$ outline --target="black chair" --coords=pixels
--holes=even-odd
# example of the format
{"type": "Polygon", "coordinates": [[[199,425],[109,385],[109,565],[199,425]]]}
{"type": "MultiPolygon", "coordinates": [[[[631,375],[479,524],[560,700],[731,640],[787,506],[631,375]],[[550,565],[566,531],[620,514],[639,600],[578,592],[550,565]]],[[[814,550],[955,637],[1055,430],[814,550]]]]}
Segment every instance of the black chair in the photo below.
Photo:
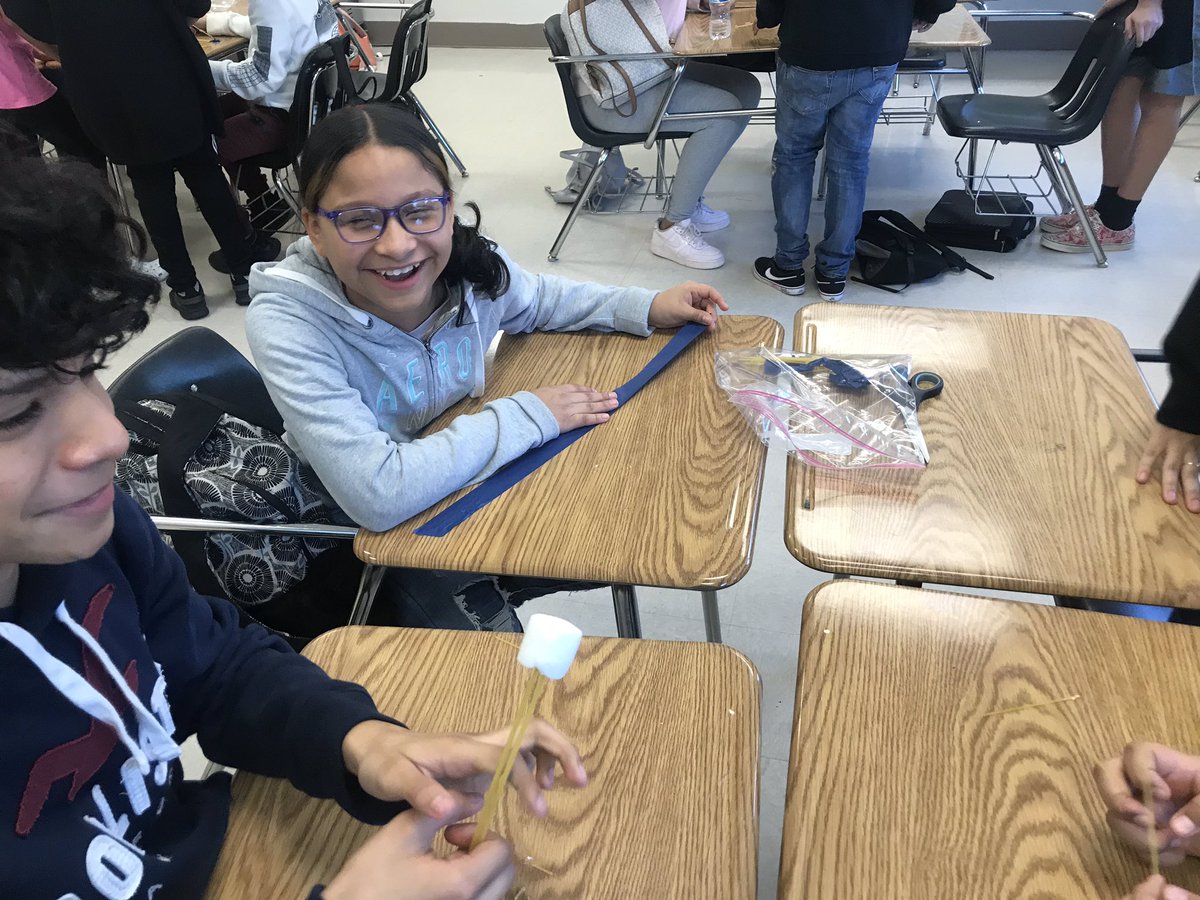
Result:
{"type": "MultiPolygon", "coordinates": [[[[571,77],[571,63],[559,62],[554,58],[565,58],[571,55],[561,25],[560,16],[555,14],[544,22],[544,33],[562,88],[568,117],[573,131],[584,144],[600,148],[600,155],[550,250],[548,260],[557,261],[559,252],[594,187],[612,150],[618,147],[645,143],[650,133],[621,133],[601,131],[590,124],[584,114],[571,77]]],[[[690,136],[689,132],[660,130],[656,135],[659,142],[671,140],[685,140],[690,136]]]]}
{"type": "Polygon", "coordinates": [[[351,51],[351,34],[343,34],[322,43],[309,52],[301,65],[289,117],[291,130],[286,145],[263,154],[243,160],[240,164],[270,170],[275,188],[296,216],[300,214],[300,204],[296,190],[289,183],[288,173],[298,186],[300,153],[314,125],[346,102],[340,90],[337,78],[337,58],[349,59],[351,51]]]}
{"type": "Polygon", "coordinates": [[[355,77],[361,88],[362,99],[372,102],[385,102],[403,105],[420,118],[454,164],[463,178],[469,175],[460,158],[414,93],[413,88],[426,74],[428,66],[428,28],[432,15],[432,0],[418,0],[402,17],[394,37],[385,78],[376,73],[357,73],[355,77]]]}
{"type": "MultiPolygon", "coordinates": [[[[204,327],[195,326],[181,330],[146,353],[110,385],[108,392],[118,408],[127,407],[143,399],[179,392],[198,392],[217,399],[225,399],[259,425],[282,435],[284,424],[255,367],[220,335],[204,327]]],[[[152,520],[160,532],[176,533],[175,542],[201,540],[204,532],[255,532],[350,541],[358,531],[353,527],[301,523],[274,525],[152,515],[152,520]]],[[[314,618],[308,622],[289,619],[287,627],[277,627],[279,622],[263,621],[239,605],[244,620],[268,626],[299,649],[317,631],[347,623],[329,610],[308,609],[314,618]]],[[[365,624],[384,569],[369,565],[364,568],[349,620],[350,624],[365,624]]],[[[210,571],[188,564],[189,581],[201,591],[222,595],[210,571]]],[[[344,595],[343,566],[336,583],[329,584],[329,595],[344,595]]],[[[185,553],[185,562],[203,557],[203,553],[185,553]]]]}
{"type": "MultiPolygon", "coordinates": [[[[1064,208],[1084,209],[1084,204],[1061,149],[1090,135],[1099,125],[1112,94],[1133,49],[1133,43],[1124,34],[1124,21],[1136,6],[1135,0],[1129,0],[1092,23],[1058,84],[1047,93],[1032,97],[994,94],[973,94],[944,97],[938,102],[937,115],[948,135],[971,140],[981,139],[1035,145],[1064,208]]],[[[1099,244],[1089,217],[1081,214],[1080,221],[1099,267],[1107,266],[1107,259],[1099,244]]]]}

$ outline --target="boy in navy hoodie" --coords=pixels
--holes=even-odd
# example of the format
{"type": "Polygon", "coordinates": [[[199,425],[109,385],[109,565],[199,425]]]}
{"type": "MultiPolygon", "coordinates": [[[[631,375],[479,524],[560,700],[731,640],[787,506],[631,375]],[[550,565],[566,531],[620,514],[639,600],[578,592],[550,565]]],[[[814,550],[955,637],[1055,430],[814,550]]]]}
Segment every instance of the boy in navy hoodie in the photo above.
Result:
{"type": "MultiPolygon", "coordinates": [[[[417,734],[379,713],[362,687],[332,679],[260,628],[240,628],[233,606],[192,592],[181,564],[139,508],[111,485],[116,461],[126,449],[126,435],[94,373],[110,353],[147,324],[146,306],[158,292],[158,283],[129,269],[127,247],[102,182],[84,165],[0,156],[0,563],[0,896],[17,898],[182,898],[202,896],[222,845],[230,802],[228,777],[222,773],[201,782],[183,782],[178,743],[195,733],[208,757],[224,765],[287,779],[311,795],[334,799],[360,820],[386,824],[314,898],[502,896],[512,878],[511,848],[496,838],[441,861],[428,852],[431,839],[444,825],[449,842],[465,848],[472,826],[452,824],[478,811],[481,791],[498,760],[504,735],[434,736],[417,734]]],[[[573,786],[587,782],[579,757],[569,742],[545,722],[536,722],[518,767],[513,782],[534,812],[542,815],[556,762],[573,786]]]]}

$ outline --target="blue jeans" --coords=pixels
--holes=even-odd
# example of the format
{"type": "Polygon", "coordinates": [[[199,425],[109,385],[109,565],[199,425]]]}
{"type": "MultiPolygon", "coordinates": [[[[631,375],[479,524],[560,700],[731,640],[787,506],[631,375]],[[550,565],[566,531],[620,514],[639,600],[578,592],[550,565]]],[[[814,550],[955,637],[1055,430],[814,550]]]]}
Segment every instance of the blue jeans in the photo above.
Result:
{"type": "Polygon", "coordinates": [[[781,59],[777,62],[777,110],[772,189],[776,220],[777,243],[774,258],[777,266],[791,270],[801,269],[809,253],[808,228],[816,158],[823,144],[826,148],[828,175],[824,238],[815,251],[817,268],[825,275],[844,279],[849,269],[865,203],[868,160],[875,125],[896,71],[896,66],[818,72],[787,64],[781,59]]]}

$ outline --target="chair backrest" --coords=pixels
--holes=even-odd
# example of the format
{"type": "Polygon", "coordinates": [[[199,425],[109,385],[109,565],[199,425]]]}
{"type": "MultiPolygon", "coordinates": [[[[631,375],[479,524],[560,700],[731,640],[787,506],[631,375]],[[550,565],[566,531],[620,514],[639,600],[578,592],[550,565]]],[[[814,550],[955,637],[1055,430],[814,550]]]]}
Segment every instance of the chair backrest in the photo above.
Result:
{"type": "MultiPolygon", "coordinates": [[[[1092,23],[1058,83],[1044,97],[1057,115],[1073,132],[1082,132],[1074,140],[1090,134],[1099,124],[1118,81],[1134,48],[1134,44],[1124,34],[1125,20],[1136,7],[1136,0],[1128,0],[1092,23]]],[[[1064,138],[1063,143],[1073,142],[1064,138]]]]}
{"type": "Polygon", "coordinates": [[[336,67],[338,56],[348,59],[351,45],[351,35],[342,34],[320,44],[309,53],[301,64],[291,111],[292,133],[289,138],[289,150],[293,159],[297,158],[310,132],[317,122],[345,103],[338,89],[336,67]]]}
{"type": "MultiPolygon", "coordinates": [[[[572,79],[572,64],[554,63],[561,84],[568,117],[573,130],[584,144],[604,148],[610,148],[644,141],[648,133],[617,133],[601,131],[590,124],[585,116],[572,79]]],[[[561,24],[561,17],[556,13],[544,21],[545,39],[553,57],[567,57],[571,56],[561,24]]],[[[690,135],[686,132],[673,132],[663,128],[659,133],[659,139],[685,139],[690,135]]]]}
{"type": "Polygon", "coordinates": [[[193,326],[178,332],[149,351],[114,381],[108,391],[116,404],[127,404],[169,393],[196,391],[229,403],[253,416],[255,422],[279,434],[284,432],[282,419],[273,403],[257,370],[241,353],[216,332],[201,326],[193,326]]]}
{"type": "Polygon", "coordinates": [[[378,99],[389,102],[405,97],[413,87],[426,74],[428,51],[428,27],[432,14],[432,0],[418,0],[402,17],[393,40],[384,87],[378,99]]]}

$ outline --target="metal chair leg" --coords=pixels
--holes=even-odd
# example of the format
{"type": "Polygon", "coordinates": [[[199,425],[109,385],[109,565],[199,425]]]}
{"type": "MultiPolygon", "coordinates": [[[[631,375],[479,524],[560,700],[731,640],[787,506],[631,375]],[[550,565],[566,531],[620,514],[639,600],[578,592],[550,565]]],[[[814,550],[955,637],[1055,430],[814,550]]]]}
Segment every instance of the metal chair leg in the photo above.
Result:
{"type": "Polygon", "coordinates": [[[625,638],[641,638],[642,634],[638,609],[634,587],[629,585],[611,585],[618,636],[625,638]]]}
{"type": "Polygon", "coordinates": [[[604,165],[611,152],[611,148],[603,148],[591,173],[581,190],[548,254],[548,261],[557,261],[559,252],[569,232],[574,224],[597,182],[604,165]]]}
{"type": "Polygon", "coordinates": [[[369,565],[364,566],[357,595],[353,606],[348,624],[353,625],[365,625],[381,582],[386,571],[386,567],[369,565]]]}
{"type": "Polygon", "coordinates": [[[702,590],[701,594],[705,626],[706,638],[709,642],[722,643],[721,627],[717,592],[713,590],[702,590]]]}
{"type": "Polygon", "coordinates": [[[1045,146],[1037,145],[1037,150],[1049,177],[1058,200],[1060,208],[1063,213],[1073,211],[1072,201],[1064,185],[1053,159],[1045,146]]]}
{"type": "MultiPolygon", "coordinates": [[[[118,207],[122,215],[127,218],[132,218],[132,214],[129,206],[120,170],[110,159],[107,163],[107,173],[118,202],[118,207]]],[[[128,229],[124,229],[131,256],[137,250],[132,233],[128,229]]]]}
{"type": "Polygon", "coordinates": [[[1091,218],[1083,213],[1085,205],[1062,152],[1058,146],[1046,147],[1049,156],[1055,167],[1059,171],[1064,187],[1068,194],[1074,208],[1080,212],[1079,220],[1086,238],[1095,258],[1097,266],[1103,268],[1108,266],[1107,258],[1097,239],[1091,218]]]}
{"type": "Polygon", "coordinates": [[[932,126],[936,118],[936,109],[940,94],[940,84],[942,76],[930,74],[929,77],[931,94],[927,103],[927,113],[926,122],[923,131],[924,136],[930,135],[932,126]]]}
{"type": "Polygon", "coordinates": [[[410,96],[420,115],[438,142],[444,149],[460,173],[461,177],[468,177],[468,172],[463,163],[429,114],[416,96],[410,92],[410,96]]]}
{"type": "Polygon", "coordinates": [[[660,200],[664,198],[666,193],[665,182],[665,141],[660,140],[656,142],[656,163],[655,184],[656,198],[660,200]]]}
{"type": "Polygon", "coordinates": [[[822,202],[826,196],[828,180],[827,149],[823,147],[820,153],[820,162],[817,191],[815,199],[822,202]]]}

